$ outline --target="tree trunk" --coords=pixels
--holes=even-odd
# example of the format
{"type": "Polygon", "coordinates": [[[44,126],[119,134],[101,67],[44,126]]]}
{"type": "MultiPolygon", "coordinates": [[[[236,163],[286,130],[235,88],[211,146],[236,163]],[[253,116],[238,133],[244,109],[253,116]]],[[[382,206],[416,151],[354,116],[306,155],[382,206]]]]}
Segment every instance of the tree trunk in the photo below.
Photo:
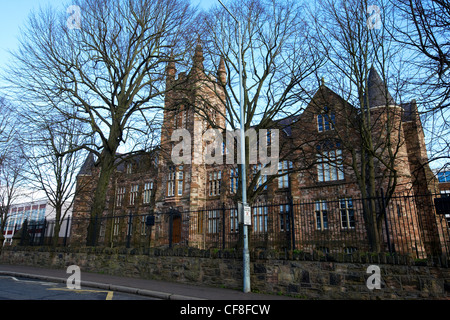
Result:
{"type": "MultiPolygon", "coordinates": [[[[382,244],[381,246],[382,238],[382,217],[378,212],[377,208],[375,178],[376,180],[375,173],[374,157],[366,153],[366,157],[364,157],[365,164],[364,168],[365,172],[362,179],[362,184],[359,188],[363,191],[363,215],[368,237],[370,251],[378,253],[381,252],[382,244]]],[[[368,142],[371,143],[370,139],[368,142]]]]}
{"type": "Polygon", "coordinates": [[[87,243],[88,246],[95,246],[99,235],[100,225],[101,224],[99,219],[102,217],[105,207],[106,201],[106,197],[110,179],[113,172],[114,166],[114,156],[108,152],[105,152],[102,156],[101,161],[101,168],[100,175],[98,180],[97,187],[94,194],[94,199],[91,212],[90,220],[88,228],[87,243]]]}
{"type": "Polygon", "coordinates": [[[59,237],[59,233],[61,228],[61,223],[62,223],[61,219],[62,207],[61,205],[56,205],[55,212],[56,210],[55,222],[53,240],[52,238],[52,243],[53,247],[56,247],[58,244],[59,237]]]}

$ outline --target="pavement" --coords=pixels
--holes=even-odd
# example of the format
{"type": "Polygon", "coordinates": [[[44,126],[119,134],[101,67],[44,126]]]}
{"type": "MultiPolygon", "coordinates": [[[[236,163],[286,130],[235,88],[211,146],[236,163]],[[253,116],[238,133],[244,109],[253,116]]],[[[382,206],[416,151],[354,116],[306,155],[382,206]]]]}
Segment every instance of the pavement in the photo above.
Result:
{"type": "MultiPolygon", "coordinates": [[[[167,300],[298,300],[292,297],[272,294],[247,293],[237,290],[178,283],[166,281],[153,280],[125,277],[115,276],[81,271],[81,287],[85,287],[98,288],[111,291],[129,293],[167,300]]],[[[66,283],[68,278],[72,274],[66,273],[66,270],[56,269],[50,269],[30,266],[16,265],[0,265],[0,275],[4,275],[18,277],[23,277],[61,283],[66,283]]]]}

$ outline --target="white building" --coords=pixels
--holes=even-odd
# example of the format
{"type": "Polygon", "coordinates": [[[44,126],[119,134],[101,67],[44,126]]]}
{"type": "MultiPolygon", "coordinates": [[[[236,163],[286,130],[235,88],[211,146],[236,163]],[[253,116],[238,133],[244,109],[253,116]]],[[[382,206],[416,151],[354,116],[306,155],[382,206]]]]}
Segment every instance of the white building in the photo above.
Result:
{"type": "MultiPolygon", "coordinates": [[[[35,232],[37,236],[41,236],[40,231],[46,221],[45,237],[53,237],[54,223],[51,223],[55,220],[56,214],[56,210],[47,199],[42,199],[29,202],[25,202],[13,205],[10,208],[5,227],[4,235],[5,239],[3,244],[12,244],[14,234],[21,229],[26,219],[29,226],[38,226],[35,232]]],[[[65,206],[63,209],[63,215],[67,210],[66,218],[61,227],[59,234],[60,238],[68,237],[70,234],[70,225],[67,225],[67,217],[72,217],[72,207],[65,206]]]]}

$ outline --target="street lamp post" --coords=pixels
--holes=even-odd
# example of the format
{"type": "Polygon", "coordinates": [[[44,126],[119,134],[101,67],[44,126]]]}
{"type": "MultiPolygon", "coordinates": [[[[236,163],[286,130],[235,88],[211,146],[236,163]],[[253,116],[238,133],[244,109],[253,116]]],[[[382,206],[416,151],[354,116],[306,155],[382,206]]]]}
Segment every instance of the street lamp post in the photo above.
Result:
{"type": "MultiPolygon", "coordinates": [[[[241,24],[238,20],[228,9],[222,2],[221,0],[218,0],[225,9],[236,22],[238,24],[239,42],[239,81],[240,103],[240,133],[241,161],[241,169],[242,191],[242,200],[243,206],[246,206],[247,201],[246,186],[247,188],[246,182],[245,151],[245,130],[243,98],[243,74],[242,70],[243,66],[242,57],[242,41],[241,24]]],[[[243,239],[244,243],[243,256],[243,265],[244,269],[243,284],[243,292],[247,293],[250,292],[250,262],[248,244],[248,227],[244,222],[243,229],[243,239]]]]}

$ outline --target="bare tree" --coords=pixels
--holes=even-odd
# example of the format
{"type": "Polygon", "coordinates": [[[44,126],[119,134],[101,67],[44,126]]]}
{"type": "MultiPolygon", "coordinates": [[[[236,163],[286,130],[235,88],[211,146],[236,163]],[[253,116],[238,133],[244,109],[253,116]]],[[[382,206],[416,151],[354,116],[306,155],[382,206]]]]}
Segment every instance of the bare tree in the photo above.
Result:
{"type": "Polygon", "coordinates": [[[417,54],[416,59],[414,59],[415,67],[423,70],[423,76],[416,80],[420,80],[420,86],[426,85],[435,104],[435,108],[443,108],[449,106],[450,88],[450,44],[448,40],[450,33],[450,2],[441,0],[429,0],[425,1],[411,0],[391,1],[391,3],[396,9],[396,13],[398,17],[397,21],[404,20],[392,26],[396,33],[396,40],[411,49],[417,54]]]}
{"type": "MultiPolygon", "coordinates": [[[[243,100],[245,131],[253,129],[258,133],[260,129],[279,129],[281,136],[286,127],[294,124],[303,107],[303,99],[308,96],[308,89],[317,84],[308,81],[320,63],[320,57],[316,55],[309,40],[309,30],[303,18],[306,10],[299,1],[258,0],[242,1],[226,1],[226,6],[230,11],[242,24],[243,100]]],[[[238,24],[222,6],[217,6],[205,15],[205,27],[201,37],[204,42],[204,48],[213,59],[206,62],[206,69],[219,70],[228,76],[223,86],[226,95],[221,95],[222,91],[218,92],[217,96],[225,107],[224,111],[217,108],[217,112],[222,112],[227,121],[222,130],[233,130],[240,129],[239,53],[239,40],[238,24]]],[[[246,167],[248,183],[247,189],[248,201],[253,202],[269,182],[280,176],[279,173],[263,176],[261,169],[265,166],[259,166],[249,158],[249,149],[255,145],[250,146],[246,140],[246,167]]],[[[287,159],[288,149],[292,152],[294,145],[280,144],[280,160],[287,159]]],[[[289,172],[293,172],[295,168],[289,167],[289,172]]],[[[209,123],[213,128],[218,126],[213,123],[209,123]]],[[[259,140],[259,144],[267,142],[259,140]]],[[[243,173],[239,169],[239,177],[243,173]]],[[[237,191],[237,197],[242,193],[237,191]]]]}
{"type": "Polygon", "coordinates": [[[3,149],[2,152],[0,167],[0,234],[4,235],[6,224],[10,218],[10,208],[17,202],[19,198],[27,194],[29,191],[26,187],[26,181],[24,173],[26,169],[26,161],[17,139],[13,137],[13,141],[9,141],[10,144],[8,149],[3,149]]]}
{"type": "Polygon", "coordinates": [[[12,106],[5,97],[0,97],[0,235],[4,234],[6,224],[9,218],[10,210],[15,201],[21,196],[24,191],[22,187],[23,178],[24,160],[17,137],[17,132],[20,126],[12,106]]]}
{"type": "Polygon", "coordinates": [[[419,111],[429,138],[430,161],[436,162],[438,166],[448,167],[448,163],[450,147],[448,143],[450,124],[448,118],[450,95],[450,44],[449,40],[450,34],[450,2],[443,0],[428,0],[424,1],[414,0],[401,0],[399,1],[390,1],[396,12],[396,19],[391,28],[395,40],[402,44],[411,52],[408,62],[411,69],[417,70],[416,74],[408,80],[421,97],[419,104],[419,111]]]}
{"type": "Polygon", "coordinates": [[[48,115],[40,115],[33,112],[27,114],[22,115],[22,119],[28,119],[27,124],[27,130],[22,136],[21,140],[23,141],[26,154],[26,159],[28,163],[26,173],[31,188],[43,192],[55,211],[55,217],[53,223],[53,245],[56,246],[58,242],[61,226],[72,206],[76,193],[83,190],[83,185],[76,186],[77,182],[76,176],[82,165],[86,157],[86,153],[83,149],[73,152],[68,152],[80,145],[81,131],[75,119],[65,120],[59,115],[60,121],[57,114],[52,117],[48,115]]]}
{"type": "MultiPolygon", "coordinates": [[[[343,152],[343,158],[338,160],[350,169],[357,182],[362,196],[365,200],[363,214],[372,251],[380,252],[382,224],[384,220],[384,211],[378,210],[374,199],[383,192],[387,203],[400,183],[399,163],[407,160],[402,132],[402,107],[403,91],[401,75],[402,62],[398,58],[401,48],[395,46],[392,38],[386,30],[385,22],[390,18],[388,7],[378,1],[376,22],[371,20],[373,10],[368,1],[318,0],[311,12],[316,33],[315,38],[318,50],[327,59],[325,68],[321,69],[322,75],[326,75],[328,85],[343,98],[327,111],[321,110],[327,118],[334,112],[337,121],[333,125],[333,134],[343,152]],[[392,97],[387,87],[395,93],[392,97]]],[[[323,101],[327,101],[325,96],[323,101]]]]}
{"type": "MultiPolygon", "coordinates": [[[[124,0],[118,1],[100,0],[78,0],[71,3],[80,16],[75,15],[76,24],[71,22],[66,12],[49,8],[32,14],[22,35],[19,50],[14,53],[15,63],[6,71],[6,76],[16,97],[22,99],[27,108],[39,109],[43,113],[55,110],[66,118],[75,120],[89,127],[82,144],[64,152],[68,153],[83,149],[95,154],[101,167],[91,213],[92,221],[103,214],[107,189],[114,167],[117,150],[134,133],[148,132],[148,124],[154,120],[158,109],[162,108],[161,96],[164,92],[164,66],[172,59],[183,61],[184,48],[188,42],[190,26],[194,14],[186,0],[124,0]]],[[[96,234],[91,223],[87,243],[94,244],[96,240],[92,235],[96,234]]]]}

